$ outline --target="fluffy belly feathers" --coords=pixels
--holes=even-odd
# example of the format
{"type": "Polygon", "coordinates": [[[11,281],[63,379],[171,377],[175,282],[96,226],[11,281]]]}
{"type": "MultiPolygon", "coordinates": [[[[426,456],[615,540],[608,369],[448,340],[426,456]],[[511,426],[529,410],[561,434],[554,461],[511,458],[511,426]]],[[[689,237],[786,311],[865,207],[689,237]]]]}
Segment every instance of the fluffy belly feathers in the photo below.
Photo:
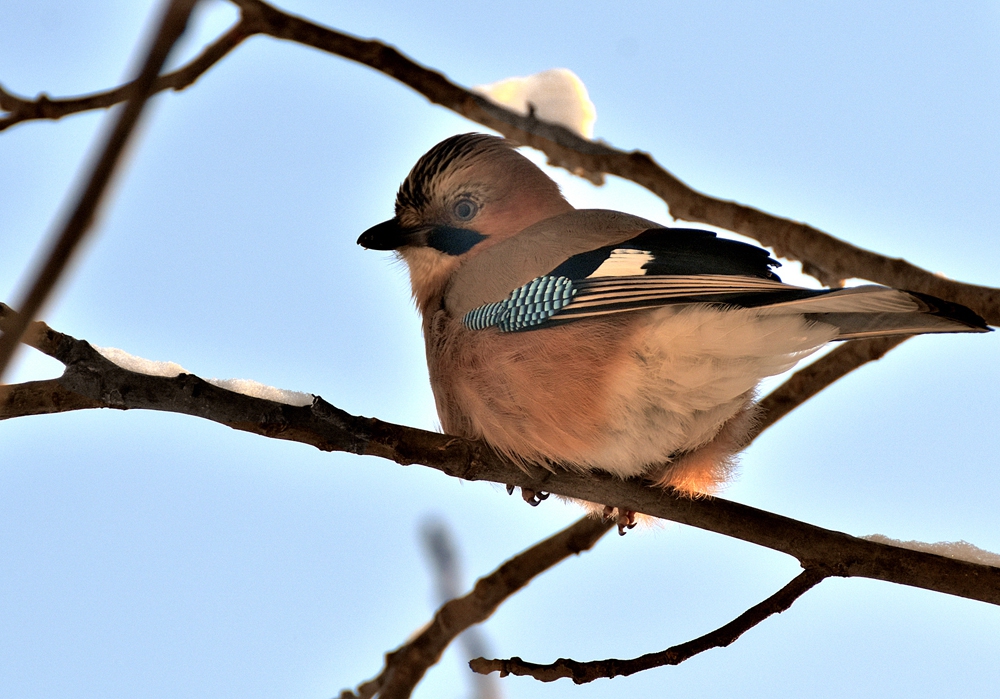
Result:
{"type": "Polygon", "coordinates": [[[593,319],[521,333],[503,333],[493,329],[472,331],[442,311],[432,315],[425,327],[429,366],[442,428],[450,434],[484,439],[500,452],[520,462],[609,472],[624,477],[644,475],[687,491],[709,492],[728,476],[733,454],[742,447],[741,437],[752,424],[753,389],[762,378],[783,372],[837,335],[833,327],[791,315],[764,315],[748,309],[724,310],[706,306],[677,306],[593,319]]]}

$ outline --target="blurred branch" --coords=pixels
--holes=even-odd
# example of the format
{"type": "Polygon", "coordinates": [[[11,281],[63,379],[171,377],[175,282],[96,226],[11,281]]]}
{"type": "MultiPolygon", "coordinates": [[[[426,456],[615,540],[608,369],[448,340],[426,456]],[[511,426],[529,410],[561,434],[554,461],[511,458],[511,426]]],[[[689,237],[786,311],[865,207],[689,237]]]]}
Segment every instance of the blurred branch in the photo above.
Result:
{"type": "Polygon", "coordinates": [[[155,33],[151,38],[139,73],[127,93],[127,103],[108,132],[99,156],[91,167],[85,184],[39,270],[35,274],[23,301],[19,304],[20,314],[14,317],[0,337],[0,380],[13,355],[28,324],[37,314],[58,280],[77,247],[89,230],[108,186],[151,92],[155,79],[174,45],[186,29],[188,20],[197,0],[172,0],[164,9],[155,33]]]}
{"type": "MultiPolygon", "coordinates": [[[[231,0],[242,12],[237,24],[182,72],[192,81],[249,35],[262,34],[308,46],[369,66],[412,88],[427,99],[522,144],[544,151],[552,164],[597,181],[604,172],[638,183],[665,201],[673,218],[709,224],[750,237],[772,248],[778,256],[802,262],[804,271],[832,287],[849,278],[861,278],[891,286],[930,294],[971,307],[992,325],[1000,325],[1000,289],[955,282],[898,258],[892,258],[859,248],[803,223],[771,215],[751,207],[706,195],[689,187],[642,151],[621,151],[599,141],[589,141],[560,126],[513,112],[448,80],[442,73],[426,68],[387,44],[352,36],[286,13],[261,0],[231,0]]],[[[0,106],[23,115],[17,121],[35,118],[55,118],[78,111],[109,106],[117,90],[69,100],[51,100],[44,96],[33,102],[0,92],[0,106]]],[[[174,87],[164,83],[156,89],[174,87]]]]}
{"type": "Polygon", "coordinates": [[[359,686],[355,693],[345,690],[339,699],[368,699],[377,696],[381,699],[403,699],[409,696],[428,668],[435,664],[451,641],[466,629],[487,619],[508,598],[526,585],[533,578],[570,556],[588,550],[612,527],[612,523],[585,517],[569,527],[542,541],[509,560],[492,573],[480,579],[469,594],[446,603],[437,611],[429,624],[417,636],[386,656],[384,669],[377,677],[359,686]]]}
{"type": "MultiPolygon", "coordinates": [[[[310,406],[293,406],[236,393],[214,386],[189,373],[167,378],[130,372],[108,361],[86,342],[52,331],[43,322],[32,323],[25,338],[28,343],[67,365],[64,374],[53,382],[59,386],[60,401],[51,401],[22,385],[9,387],[19,396],[20,404],[0,406],[0,419],[38,413],[80,409],[84,405],[120,409],[160,410],[190,415],[268,437],[296,441],[324,450],[382,457],[403,465],[422,464],[467,481],[486,481],[557,494],[663,518],[754,543],[796,557],[804,567],[820,567],[834,576],[870,578],[917,587],[1000,605],[1000,568],[978,564],[861,539],[719,498],[690,499],[662,489],[650,487],[636,479],[624,481],[603,472],[580,473],[521,467],[496,455],[487,444],[352,415],[316,397],[310,406]],[[75,394],[74,402],[65,397],[75,394]]],[[[15,314],[0,303],[0,328],[5,329],[15,314]]]]}
{"type": "Polygon", "coordinates": [[[703,636],[656,653],[649,653],[630,660],[611,659],[585,662],[562,658],[550,664],[539,664],[527,662],[517,657],[499,660],[476,659],[470,662],[470,667],[477,673],[499,672],[501,677],[509,675],[528,676],[547,683],[562,678],[571,678],[575,684],[584,684],[597,679],[631,675],[646,670],[669,665],[677,665],[694,656],[709,649],[728,646],[748,630],[772,615],[785,611],[803,594],[829,576],[819,568],[806,568],[803,572],[770,597],[751,608],[729,623],[703,636]]]}
{"type": "MultiPolygon", "coordinates": [[[[421,537],[425,547],[434,576],[440,605],[459,597],[463,587],[459,556],[451,530],[443,520],[432,519],[425,522],[421,528],[421,537]]],[[[488,654],[486,639],[481,627],[474,626],[467,629],[458,636],[464,662],[488,654]]],[[[474,673],[470,676],[473,684],[473,699],[499,699],[502,695],[495,677],[488,675],[474,673]]]]}

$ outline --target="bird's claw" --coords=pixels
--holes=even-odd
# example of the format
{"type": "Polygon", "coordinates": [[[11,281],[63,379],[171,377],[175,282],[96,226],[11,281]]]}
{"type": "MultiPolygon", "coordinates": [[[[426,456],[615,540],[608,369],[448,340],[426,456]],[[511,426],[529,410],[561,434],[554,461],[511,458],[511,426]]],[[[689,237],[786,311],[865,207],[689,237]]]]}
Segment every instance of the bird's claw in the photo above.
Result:
{"type": "Polygon", "coordinates": [[[522,487],[521,489],[521,493],[523,500],[533,507],[536,507],[541,501],[545,500],[549,497],[549,493],[530,489],[522,487]]]}
{"type": "Polygon", "coordinates": [[[636,525],[636,515],[635,511],[629,510],[624,510],[606,505],[602,513],[605,520],[611,520],[615,521],[620,536],[624,536],[627,530],[633,529],[636,525]]]}

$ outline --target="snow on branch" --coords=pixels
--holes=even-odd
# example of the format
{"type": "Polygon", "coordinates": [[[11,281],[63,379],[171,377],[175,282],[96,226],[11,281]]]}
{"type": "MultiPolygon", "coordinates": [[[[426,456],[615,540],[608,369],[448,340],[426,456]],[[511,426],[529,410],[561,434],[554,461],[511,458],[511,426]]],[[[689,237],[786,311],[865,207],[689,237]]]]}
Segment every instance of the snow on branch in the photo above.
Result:
{"type": "MultiPolygon", "coordinates": [[[[450,81],[441,73],[417,63],[393,47],[378,41],[362,39],[297,17],[260,0],[231,0],[242,12],[236,24],[185,67],[159,79],[154,90],[184,89],[247,37],[260,34],[305,45],[366,65],[399,81],[436,103],[511,139],[544,152],[551,163],[599,183],[605,173],[636,182],[664,200],[675,219],[712,225],[744,235],[772,248],[778,256],[802,262],[804,271],[828,285],[837,286],[845,279],[858,278],[932,295],[971,307],[992,325],[1000,325],[1000,290],[951,280],[905,261],[859,248],[810,226],[694,190],[641,151],[622,151],[599,141],[591,141],[558,124],[543,121],[531,111],[524,115],[450,81]]],[[[32,119],[54,119],[76,112],[108,107],[124,99],[128,91],[126,85],[99,94],[62,100],[42,95],[34,101],[0,89],[0,108],[9,113],[0,119],[0,129],[32,119]]]]}
{"type": "MultiPolygon", "coordinates": [[[[50,412],[96,408],[160,410],[190,415],[259,435],[309,444],[321,450],[378,456],[404,465],[422,464],[463,480],[494,482],[596,502],[686,524],[770,548],[795,557],[805,567],[820,567],[831,576],[868,578],[909,585],[1000,605],[1000,568],[858,538],[719,498],[690,499],[636,480],[622,480],[609,474],[586,474],[521,467],[495,454],[487,444],[349,414],[316,396],[309,405],[291,405],[227,390],[189,374],[156,376],[128,371],[105,358],[87,342],[57,332],[40,322],[30,324],[24,342],[66,364],[66,371],[57,379],[0,387],[0,419],[50,412]]],[[[7,329],[17,314],[0,303],[0,329],[7,329]]]]}

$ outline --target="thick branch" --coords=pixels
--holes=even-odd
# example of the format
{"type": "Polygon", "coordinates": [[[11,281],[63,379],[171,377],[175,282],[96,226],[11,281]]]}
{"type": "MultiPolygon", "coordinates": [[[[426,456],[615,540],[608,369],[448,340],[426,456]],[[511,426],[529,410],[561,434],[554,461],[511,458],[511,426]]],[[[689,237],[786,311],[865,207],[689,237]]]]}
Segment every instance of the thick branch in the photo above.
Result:
{"type": "Polygon", "coordinates": [[[539,664],[527,662],[518,657],[489,660],[479,657],[468,664],[477,673],[499,672],[502,677],[508,675],[528,676],[547,683],[562,678],[571,678],[575,684],[584,684],[598,679],[630,675],[653,668],[669,665],[677,665],[694,656],[709,649],[728,646],[744,633],[770,616],[785,611],[803,594],[827,577],[827,573],[815,568],[807,568],[775,594],[751,608],[729,623],[703,636],[656,653],[650,653],[628,660],[612,659],[584,662],[561,658],[550,664],[539,664]]]}
{"type": "Polygon", "coordinates": [[[49,380],[10,385],[0,384],[0,420],[15,417],[43,414],[47,414],[105,407],[101,402],[85,397],[62,386],[58,380],[49,380]]]}
{"type": "Polygon", "coordinates": [[[77,247],[89,230],[108,186],[151,92],[154,81],[174,45],[186,29],[189,16],[198,0],[171,0],[164,8],[157,30],[151,39],[142,65],[128,95],[128,100],[106,137],[99,156],[90,168],[85,184],[46,256],[45,261],[34,276],[23,301],[19,306],[20,313],[0,337],[0,379],[13,355],[28,324],[35,316],[54,287],[77,247]]]}
{"type": "MultiPolygon", "coordinates": [[[[35,345],[66,363],[66,372],[56,381],[61,388],[107,408],[159,410],[191,415],[264,436],[301,442],[325,450],[377,456],[403,464],[422,464],[463,480],[487,481],[558,494],[659,517],[751,542],[795,557],[806,567],[820,566],[833,575],[867,577],[1000,604],[1000,569],[864,540],[718,498],[689,499],[635,480],[624,481],[600,472],[582,474],[565,471],[525,470],[495,454],[486,444],[348,414],[317,397],[311,406],[293,406],[226,391],[189,374],[169,378],[137,374],[116,366],[96,352],[88,343],[52,331],[38,322],[32,326],[35,345]]],[[[22,414],[53,411],[52,405],[37,409],[21,404],[22,414]]],[[[9,318],[10,310],[0,306],[0,318],[9,318]]],[[[2,411],[4,417],[15,417],[9,406],[2,411]]],[[[56,409],[80,409],[67,402],[56,409]]]]}
{"type": "Polygon", "coordinates": [[[508,598],[526,585],[535,577],[570,556],[590,549],[611,527],[611,523],[585,517],[567,528],[533,546],[503,564],[495,571],[479,580],[472,591],[463,597],[449,601],[438,610],[429,624],[421,633],[396,650],[386,655],[385,667],[377,677],[359,686],[355,695],[347,691],[341,694],[341,699],[353,697],[367,699],[376,695],[382,699],[402,699],[410,696],[413,689],[430,667],[435,664],[452,640],[469,627],[486,620],[508,598]]]}

